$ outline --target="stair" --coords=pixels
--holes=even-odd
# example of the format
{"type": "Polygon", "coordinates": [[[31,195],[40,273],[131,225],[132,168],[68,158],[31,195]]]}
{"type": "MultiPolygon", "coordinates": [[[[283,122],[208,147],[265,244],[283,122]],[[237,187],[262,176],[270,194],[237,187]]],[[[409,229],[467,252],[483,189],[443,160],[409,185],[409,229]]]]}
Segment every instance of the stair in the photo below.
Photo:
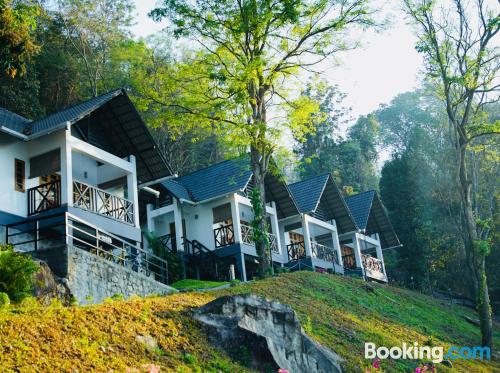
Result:
{"type": "Polygon", "coordinates": [[[192,240],[184,239],[184,255],[186,271],[186,277],[209,281],[229,281],[230,279],[229,272],[231,264],[235,264],[235,260],[232,258],[219,256],[214,251],[209,249],[197,240],[192,240]]]}

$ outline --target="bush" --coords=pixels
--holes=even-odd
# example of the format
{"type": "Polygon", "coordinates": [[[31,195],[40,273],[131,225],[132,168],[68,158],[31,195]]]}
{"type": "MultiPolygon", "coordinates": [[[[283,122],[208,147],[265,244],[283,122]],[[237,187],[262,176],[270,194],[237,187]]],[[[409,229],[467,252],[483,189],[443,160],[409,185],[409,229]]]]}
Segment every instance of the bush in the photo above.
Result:
{"type": "Polygon", "coordinates": [[[1,292],[0,293],[0,309],[2,309],[7,308],[10,304],[10,299],[7,293],[1,292]]]}
{"type": "Polygon", "coordinates": [[[39,267],[30,257],[14,252],[12,245],[0,245],[0,292],[4,292],[8,295],[10,299],[17,302],[30,295],[33,287],[32,278],[33,273],[37,272],[39,267]]]}
{"type": "Polygon", "coordinates": [[[151,250],[153,254],[163,259],[167,262],[168,270],[168,277],[169,283],[174,283],[182,278],[182,264],[181,259],[178,253],[170,251],[170,250],[160,239],[150,232],[147,236],[148,243],[151,250]]]}

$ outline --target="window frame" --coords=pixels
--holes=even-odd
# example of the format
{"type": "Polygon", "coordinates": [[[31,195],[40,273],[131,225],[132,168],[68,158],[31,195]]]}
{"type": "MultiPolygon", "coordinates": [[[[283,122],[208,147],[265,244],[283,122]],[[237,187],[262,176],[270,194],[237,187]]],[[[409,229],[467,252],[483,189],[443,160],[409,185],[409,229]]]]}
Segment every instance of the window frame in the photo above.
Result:
{"type": "Polygon", "coordinates": [[[14,185],[15,191],[22,192],[23,194],[26,190],[26,162],[20,159],[15,158],[14,161],[14,185]],[[22,176],[22,187],[18,182],[18,176],[22,176]]]}

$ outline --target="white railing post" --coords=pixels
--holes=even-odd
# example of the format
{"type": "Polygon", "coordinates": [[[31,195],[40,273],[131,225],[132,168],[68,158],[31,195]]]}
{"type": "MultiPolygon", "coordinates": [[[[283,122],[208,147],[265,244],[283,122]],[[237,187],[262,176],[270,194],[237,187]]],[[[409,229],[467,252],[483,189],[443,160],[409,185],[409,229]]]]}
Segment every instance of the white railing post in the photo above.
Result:
{"type": "Polygon", "coordinates": [[[133,166],[133,172],[127,174],[128,199],[133,203],[133,223],[136,227],[140,227],[139,216],[138,190],[137,185],[137,178],[136,159],[134,155],[129,155],[129,161],[133,166]]]}
{"type": "Polygon", "coordinates": [[[65,204],[69,207],[73,206],[73,177],[72,173],[73,169],[72,162],[71,129],[69,122],[65,132],[64,140],[62,145],[60,149],[61,155],[61,204],[65,204]]]}

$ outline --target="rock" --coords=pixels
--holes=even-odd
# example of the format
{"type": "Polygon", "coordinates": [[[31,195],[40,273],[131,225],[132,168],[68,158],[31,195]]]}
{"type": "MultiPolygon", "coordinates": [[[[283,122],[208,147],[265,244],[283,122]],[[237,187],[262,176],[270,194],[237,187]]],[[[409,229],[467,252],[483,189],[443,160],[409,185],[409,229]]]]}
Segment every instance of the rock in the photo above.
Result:
{"type": "Polygon", "coordinates": [[[295,313],[289,306],[253,295],[237,295],[221,297],[198,309],[195,313],[194,317],[205,325],[209,330],[208,334],[212,342],[223,348],[230,354],[235,354],[244,347],[250,355],[252,368],[259,368],[265,366],[271,366],[275,371],[279,368],[294,372],[323,373],[335,373],[342,372],[340,365],[342,359],[334,352],[321,345],[305,334],[295,313]]]}
{"type": "Polygon", "coordinates": [[[137,335],[136,337],[136,341],[143,345],[149,351],[153,351],[158,348],[158,345],[156,339],[150,335],[137,335]]]}
{"type": "Polygon", "coordinates": [[[478,326],[480,326],[480,321],[467,316],[464,316],[464,319],[471,324],[478,326]]]}
{"type": "Polygon", "coordinates": [[[442,363],[440,364],[442,364],[450,368],[454,367],[453,366],[451,361],[449,360],[444,360],[440,362],[442,363]]]}
{"type": "Polygon", "coordinates": [[[40,300],[42,304],[49,305],[52,299],[57,299],[65,305],[71,305],[71,293],[67,285],[56,276],[54,274],[47,264],[47,263],[41,260],[33,260],[38,264],[40,269],[32,275],[33,289],[33,296],[40,300]]]}

